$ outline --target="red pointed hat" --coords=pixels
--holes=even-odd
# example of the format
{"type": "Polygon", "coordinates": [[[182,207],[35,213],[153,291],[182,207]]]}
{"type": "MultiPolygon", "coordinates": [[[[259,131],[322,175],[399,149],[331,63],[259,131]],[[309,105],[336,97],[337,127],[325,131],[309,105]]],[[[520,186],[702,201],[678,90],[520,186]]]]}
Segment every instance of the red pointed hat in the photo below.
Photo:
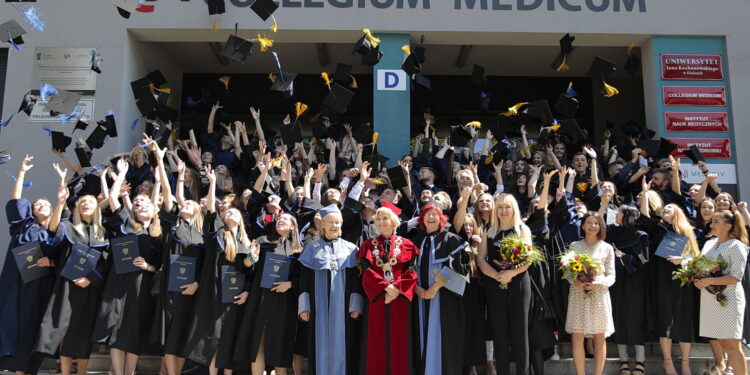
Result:
{"type": "Polygon", "coordinates": [[[393,212],[396,216],[400,216],[402,210],[390,202],[386,201],[380,205],[383,207],[387,208],[393,212]]]}

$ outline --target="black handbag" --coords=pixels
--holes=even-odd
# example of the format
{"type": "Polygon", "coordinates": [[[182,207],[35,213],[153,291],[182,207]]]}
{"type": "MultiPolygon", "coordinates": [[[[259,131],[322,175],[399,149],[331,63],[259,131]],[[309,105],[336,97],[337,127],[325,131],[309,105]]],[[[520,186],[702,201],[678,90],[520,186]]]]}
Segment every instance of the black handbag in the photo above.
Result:
{"type": "Polygon", "coordinates": [[[535,291],[539,295],[539,299],[542,303],[541,305],[543,316],[545,320],[559,320],[556,313],[542,293],[536,284],[533,277],[529,277],[530,281],[535,291]]]}

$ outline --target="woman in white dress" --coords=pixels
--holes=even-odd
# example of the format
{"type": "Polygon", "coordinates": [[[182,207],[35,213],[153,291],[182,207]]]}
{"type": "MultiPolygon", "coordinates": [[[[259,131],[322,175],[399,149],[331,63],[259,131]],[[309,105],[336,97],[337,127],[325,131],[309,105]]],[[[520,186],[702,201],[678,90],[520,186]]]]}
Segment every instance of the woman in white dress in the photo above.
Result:
{"type": "Polygon", "coordinates": [[[716,258],[721,255],[727,262],[728,266],[724,276],[700,279],[695,281],[694,285],[701,290],[700,297],[700,335],[709,338],[718,339],[723,350],[727,353],[729,365],[733,368],[735,374],[746,374],[747,367],[741,345],[745,306],[745,296],[741,281],[743,276],[748,255],[748,235],[742,215],[737,211],[722,210],[714,214],[710,225],[712,234],[716,236],[705,244],[701,253],[708,258],[716,258]],[[727,306],[721,306],[714,295],[704,289],[711,285],[725,285],[724,294],[727,300],[727,306]]]}
{"type": "Polygon", "coordinates": [[[584,240],[573,242],[569,249],[579,254],[587,254],[594,260],[600,262],[602,269],[593,282],[587,283],[571,279],[567,280],[575,287],[570,290],[566,323],[566,331],[571,334],[572,345],[575,368],[578,375],[585,375],[585,361],[584,338],[593,336],[594,346],[594,375],[601,375],[603,371],[606,357],[606,337],[610,336],[614,331],[611,302],[608,289],[615,281],[615,260],[613,247],[604,241],[606,236],[606,226],[601,216],[594,212],[588,212],[583,217],[582,229],[584,233],[584,240]]]}

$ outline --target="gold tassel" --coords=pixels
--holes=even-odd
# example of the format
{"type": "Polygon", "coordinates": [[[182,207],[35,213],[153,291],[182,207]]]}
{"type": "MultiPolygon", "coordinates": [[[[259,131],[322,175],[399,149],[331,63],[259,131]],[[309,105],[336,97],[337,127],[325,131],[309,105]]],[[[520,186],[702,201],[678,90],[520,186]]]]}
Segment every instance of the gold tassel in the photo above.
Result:
{"type": "Polygon", "coordinates": [[[282,167],[283,155],[277,157],[272,160],[272,165],[277,168],[281,168],[282,167]]]}
{"type": "Polygon", "coordinates": [[[372,48],[374,48],[378,46],[381,40],[377,38],[372,34],[371,30],[366,28],[362,30],[365,34],[368,40],[371,44],[372,48]]]}
{"type": "Polygon", "coordinates": [[[152,83],[150,83],[148,87],[149,87],[150,90],[152,95],[156,95],[156,92],[160,92],[168,94],[172,95],[171,94],[171,90],[170,88],[166,88],[162,89],[155,87],[156,86],[152,83]]]}
{"type": "Polygon", "coordinates": [[[481,122],[477,121],[473,121],[468,123],[465,125],[471,127],[481,128],[481,122]]]}
{"type": "Polygon", "coordinates": [[[376,179],[372,180],[372,182],[378,185],[386,184],[385,183],[385,182],[379,179],[376,179]]]}
{"type": "Polygon", "coordinates": [[[212,26],[211,31],[214,32],[218,31],[218,21],[219,20],[215,19],[212,24],[212,26]]]}
{"type": "Polygon", "coordinates": [[[636,44],[632,43],[628,45],[627,49],[627,53],[628,55],[632,55],[633,51],[636,47],[636,44]]]}
{"type": "Polygon", "coordinates": [[[268,76],[268,79],[273,83],[275,83],[277,81],[277,77],[274,73],[270,73],[268,76]]]}
{"type": "Polygon", "coordinates": [[[350,84],[350,88],[356,89],[358,88],[358,84],[354,76],[352,75],[350,75],[351,79],[352,79],[352,83],[350,84]]]}
{"type": "Polygon", "coordinates": [[[228,90],[230,79],[231,81],[231,77],[227,76],[223,76],[218,79],[221,83],[225,84],[224,85],[226,90],[228,90]]]}
{"type": "Polygon", "coordinates": [[[327,72],[323,72],[322,71],[321,76],[329,90],[330,92],[331,88],[331,83],[332,83],[328,73],[327,72]]]}
{"type": "Polygon", "coordinates": [[[271,14],[272,21],[273,19],[273,24],[271,28],[271,31],[275,33],[278,32],[278,23],[274,16],[272,15],[271,14]]]}
{"type": "Polygon", "coordinates": [[[260,51],[263,52],[267,51],[268,49],[269,48],[273,46],[274,41],[266,37],[262,36],[258,33],[256,40],[260,45],[260,51]]]}
{"type": "Polygon", "coordinates": [[[563,55],[563,59],[561,63],[558,67],[555,68],[556,72],[560,72],[567,71],[571,68],[570,67],[566,62],[567,56],[565,55],[563,55]]]}
{"type": "Polygon", "coordinates": [[[527,104],[527,102],[521,102],[523,103],[518,103],[508,109],[508,111],[504,113],[501,113],[502,116],[509,117],[513,116],[518,115],[518,111],[519,111],[521,107],[527,104]]]}
{"type": "Polygon", "coordinates": [[[300,116],[308,110],[308,106],[307,105],[300,102],[296,102],[295,105],[296,120],[297,118],[298,120],[300,116]]]}
{"type": "Polygon", "coordinates": [[[606,97],[610,98],[618,94],[619,94],[619,90],[613,86],[610,85],[603,81],[603,87],[602,94],[606,97]]]}
{"type": "Polygon", "coordinates": [[[556,124],[558,125],[554,125],[550,127],[552,131],[556,132],[561,126],[562,125],[556,124]]]}
{"type": "Polygon", "coordinates": [[[569,89],[573,88],[573,83],[574,82],[570,81],[568,86],[568,90],[571,90],[569,89]]]}
{"type": "Polygon", "coordinates": [[[377,139],[378,141],[379,133],[374,131],[372,139],[372,143],[373,147],[377,144],[377,139]]]}
{"type": "Polygon", "coordinates": [[[408,44],[401,47],[401,48],[406,54],[407,55],[411,55],[411,52],[410,47],[408,44]]]}

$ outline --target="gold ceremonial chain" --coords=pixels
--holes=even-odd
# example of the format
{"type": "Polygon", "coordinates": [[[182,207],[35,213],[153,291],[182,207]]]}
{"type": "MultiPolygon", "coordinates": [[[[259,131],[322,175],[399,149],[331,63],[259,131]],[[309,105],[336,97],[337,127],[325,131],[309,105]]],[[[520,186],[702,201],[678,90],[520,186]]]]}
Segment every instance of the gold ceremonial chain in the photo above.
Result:
{"type": "Polygon", "coordinates": [[[374,249],[372,253],[376,260],[376,265],[382,269],[385,278],[389,283],[393,283],[394,279],[392,271],[392,267],[397,264],[397,257],[400,253],[400,246],[402,242],[402,237],[397,237],[395,241],[395,247],[392,252],[392,255],[389,259],[387,263],[382,260],[380,256],[380,252],[378,248],[379,243],[376,238],[371,239],[374,249]]]}

